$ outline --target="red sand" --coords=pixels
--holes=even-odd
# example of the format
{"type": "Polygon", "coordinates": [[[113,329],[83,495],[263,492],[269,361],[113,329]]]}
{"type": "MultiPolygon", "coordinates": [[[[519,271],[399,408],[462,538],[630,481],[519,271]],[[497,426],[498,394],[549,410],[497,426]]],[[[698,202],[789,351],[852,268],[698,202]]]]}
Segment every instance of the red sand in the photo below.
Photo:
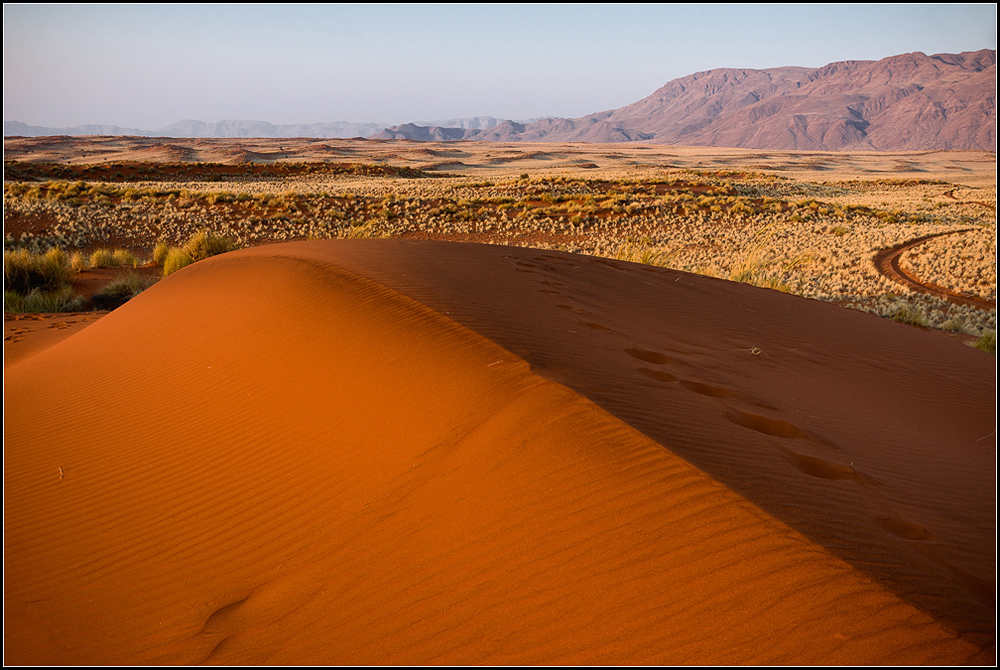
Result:
{"type": "Polygon", "coordinates": [[[932,333],[817,302],[713,279],[603,259],[508,247],[380,240],[295,243],[244,250],[193,264],[87,328],[5,368],[5,662],[11,664],[993,664],[995,660],[995,358],[932,333]]]}

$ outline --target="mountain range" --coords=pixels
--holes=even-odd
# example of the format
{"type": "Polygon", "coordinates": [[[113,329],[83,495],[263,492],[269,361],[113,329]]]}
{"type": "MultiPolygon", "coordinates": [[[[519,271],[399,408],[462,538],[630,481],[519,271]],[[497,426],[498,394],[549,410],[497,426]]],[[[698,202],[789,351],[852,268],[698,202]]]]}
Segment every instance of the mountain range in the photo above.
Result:
{"type": "Polygon", "coordinates": [[[182,122],[153,132],[96,125],[66,129],[38,128],[15,122],[4,122],[4,136],[104,134],[179,137],[368,137],[375,139],[618,143],[628,142],[782,150],[880,151],[915,150],[996,150],[996,50],[982,50],[957,54],[908,53],[874,61],[841,61],[818,68],[786,67],[767,69],[713,69],[672,80],[649,96],[630,105],[577,118],[548,118],[520,121],[481,117],[390,126],[345,122],[279,125],[256,121],[182,122]]]}

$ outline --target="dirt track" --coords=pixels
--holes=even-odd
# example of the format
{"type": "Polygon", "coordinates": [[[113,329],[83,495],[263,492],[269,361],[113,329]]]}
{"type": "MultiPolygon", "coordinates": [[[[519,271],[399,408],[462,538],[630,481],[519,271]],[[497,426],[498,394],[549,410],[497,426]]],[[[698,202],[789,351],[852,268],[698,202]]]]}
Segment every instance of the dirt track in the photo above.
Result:
{"type": "Polygon", "coordinates": [[[996,308],[996,303],[976,296],[971,296],[955,292],[943,287],[924,282],[900,266],[900,259],[905,252],[935,237],[970,232],[966,229],[922,236],[880,251],[874,256],[873,261],[876,268],[883,275],[907,287],[944,298],[956,304],[965,305],[983,309],[996,308]]]}

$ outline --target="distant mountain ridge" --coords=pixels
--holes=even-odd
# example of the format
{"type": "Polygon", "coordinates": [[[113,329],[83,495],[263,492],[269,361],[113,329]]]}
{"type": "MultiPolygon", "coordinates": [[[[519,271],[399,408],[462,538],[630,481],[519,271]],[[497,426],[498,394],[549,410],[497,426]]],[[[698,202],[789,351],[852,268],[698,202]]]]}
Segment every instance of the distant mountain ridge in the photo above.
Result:
{"type": "MultiPolygon", "coordinates": [[[[278,125],[263,121],[249,120],[226,120],[215,122],[206,122],[188,119],[154,130],[95,124],[91,124],[60,128],[33,126],[16,121],[4,121],[4,136],[20,136],[29,137],[67,135],[71,136],[88,135],[191,138],[289,138],[294,137],[345,138],[368,137],[386,129],[387,125],[382,123],[333,122],[278,125]]],[[[490,116],[478,116],[435,121],[425,121],[404,125],[408,128],[425,128],[444,129],[425,132],[428,138],[443,139],[460,139],[466,130],[476,131],[492,129],[502,124],[510,122],[490,116]]],[[[416,130],[410,130],[417,135],[421,133],[416,130]]],[[[539,120],[531,119],[527,123],[539,120]]]]}
{"type": "MultiPolygon", "coordinates": [[[[819,68],[787,67],[762,70],[744,69],[713,69],[671,81],[646,98],[624,107],[573,119],[551,118],[528,124],[505,122],[487,130],[469,130],[452,139],[510,142],[514,141],[615,143],[640,141],[665,144],[783,150],[979,150],[996,151],[996,50],[985,50],[956,54],[905,54],[876,61],[843,61],[819,68]]],[[[388,139],[434,139],[435,128],[395,126],[373,136],[388,139]]]]}
{"type": "Polygon", "coordinates": [[[27,137],[61,135],[105,135],[188,138],[284,138],[297,137],[340,138],[367,137],[385,128],[385,124],[373,123],[334,122],[278,125],[263,121],[247,120],[226,120],[210,123],[191,119],[178,122],[157,130],[149,130],[106,125],[85,125],[63,128],[31,126],[15,121],[4,121],[4,136],[23,136],[27,137]]]}
{"type": "Polygon", "coordinates": [[[577,142],[604,143],[634,142],[779,150],[878,151],[915,150],[996,150],[996,50],[929,55],[918,52],[872,61],[842,61],[819,68],[785,67],[759,70],[723,68],[705,71],[670,81],[649,96],[630,105],[581,117],[515,121],[486,116],[403,124],[386,128],[384,124],[342,122],[278,125],[261,121],[231,120],[208,123],[189,119],[154,131],[98,125],[57,128],[36,127],[13,121],[4,121],[4,136],[81,135],[121,135],[210,138],[289,137],[403,139],[420,141],[577,142]]]}

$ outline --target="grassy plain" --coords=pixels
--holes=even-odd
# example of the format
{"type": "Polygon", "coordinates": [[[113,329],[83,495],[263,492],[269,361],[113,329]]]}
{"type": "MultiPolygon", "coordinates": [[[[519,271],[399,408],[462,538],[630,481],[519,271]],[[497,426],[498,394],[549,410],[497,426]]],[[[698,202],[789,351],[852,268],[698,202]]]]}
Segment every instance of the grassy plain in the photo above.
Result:
{"type": "Polygon", "coordinates": [[[143,262],[152,260],[157,243],[179,246],[205,229],[245,247],[301,239],[379,237],[435,239],[553,249],[660,265],[771,288],[888,316],[917,314],[927,326],[978,336],[996,329],[996,157],[982,152],[849,153],[763,151],[626,145],[447,143],[353,140],[189,140],[101,138],[5,138],[5,247],[90,253],[107,247],[128,250],[143,262]],[[927,236],[899,256],[899,268],[938,291],[936,295],[885,277],[872,260],[878,251],[927,236]],[[943,292],[966,297],[951,301],[943,292]]]}
{"type": "MultiPolygon", "coordinates": [[[[5,234],[28,291],[43,282],[85,295],[103,311],[5,315],[5,660],[15,665],[574,665],[995,665],[996,358],[954,340],[995,345],[995,157],[987,154],[829,155],[638,147],[454,144],[318,140],[220,141],[125,138],[6,139],[5,234]],[[900,324],[822,301],[876,310],[900,324]]],[[[30,309],[55,311],[37,294],[30,309]]]]}

